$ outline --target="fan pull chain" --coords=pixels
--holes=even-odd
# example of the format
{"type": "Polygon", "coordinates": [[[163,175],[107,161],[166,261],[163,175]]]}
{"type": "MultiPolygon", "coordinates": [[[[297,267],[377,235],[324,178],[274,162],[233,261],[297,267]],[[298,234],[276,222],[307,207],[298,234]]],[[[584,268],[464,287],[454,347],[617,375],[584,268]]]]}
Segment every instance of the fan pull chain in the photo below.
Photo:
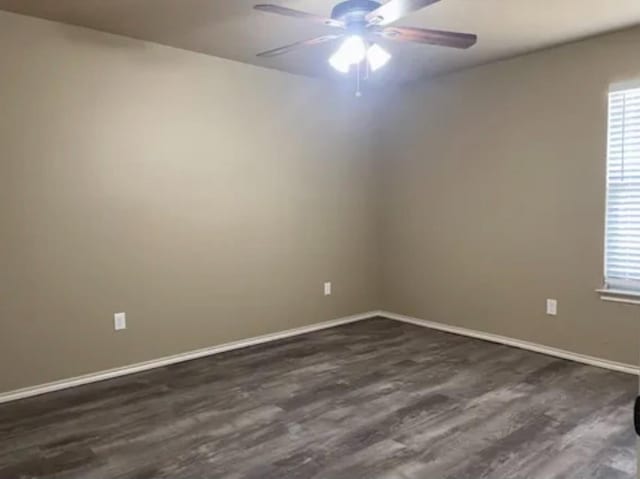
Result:
{"type": "MultiPolygon", "coordinates": [[[[365,81],[369,80],[371,70],[370,66],[370,62],[366,59],[366,55],[365,57],[364,63],[365,65],[365,81]]],[[[371,42],[367,41],[366,44],[366,49],[368,52],[372,45],[372,43],[371,42]]]]}
{"type": "Polygon", "coordinates": [[[357,64],[356,77],[356,89],[355,96],[357,97],[361,97],[362,95],[362,93],[360,87],[360,63],[357,64]]]}

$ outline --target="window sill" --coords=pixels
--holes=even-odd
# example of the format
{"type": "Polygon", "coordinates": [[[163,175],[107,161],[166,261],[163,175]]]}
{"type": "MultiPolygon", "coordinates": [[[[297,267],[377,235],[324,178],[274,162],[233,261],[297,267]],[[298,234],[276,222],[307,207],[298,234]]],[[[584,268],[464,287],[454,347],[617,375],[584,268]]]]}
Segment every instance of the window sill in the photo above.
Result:
{"type": "Polygon", "coordinates": [[[600,299],[604,301],[621,303],[630,304],[640,305],[640,291],[621,290],[601,288],[595,291],[600,295],[600,299]]]}

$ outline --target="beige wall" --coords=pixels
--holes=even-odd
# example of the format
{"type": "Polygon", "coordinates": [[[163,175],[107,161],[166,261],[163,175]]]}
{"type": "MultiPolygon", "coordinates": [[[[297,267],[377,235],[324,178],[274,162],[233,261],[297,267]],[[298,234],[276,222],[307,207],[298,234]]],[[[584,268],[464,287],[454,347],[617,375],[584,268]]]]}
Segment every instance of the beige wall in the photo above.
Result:
{"type": "Polygon", "coordinates": [[[371,116],[367,105],[320,82],[142,42],[0,12],[0,392],[379,308],[635,364],[640,354],[640,308],[601,302],[594,290],[601,285],[606,131],[606,94],[609,83],[640,76],[640,28],[470,70],[400,92],[376,92],[385,115],[371,116]],[[115,334],[111,315],[126,310],[130,329],[115,334]],[[553,319],[543,313],[547,297],[559,299],[559,315],[553,319]],[[324,280],[334,281],[334,294],[327,299],[321,294],[324,280]],[[372,118],[380,119],[375,138],[370,137],[372,118]]]}
{"type": "Polygon", "coordinates": [[[372,200],[374,175],[370,152],[359,128],[363,105],[326,88],[322,83],[188,52],[0,12],[0,392],[370,310],[379,306],[376,219],[372,200]],[[130,329],[120,333],[113,332],[113,312],[126,311],[130,329]],[[325,280],[333,280],[334,294],[325,299],[321,289],[325,280]]]}
{"type": "Polygon", "coordinates": [[[396,312],[540,343],[577,352],[635,364],[640,356],[640,307],[604,303],[593,290],[602,285],[603,239],[605,198],[606,102],[609,83],[640,77],[640,28],[538,53],[440,78],[431,84],[410,89],[389,103],[380,147],[384,149],[384,236],[384,308],[396,312]],[[560,312],[556,318],[545,315],[545,298],[558,298],[560,312]]]}

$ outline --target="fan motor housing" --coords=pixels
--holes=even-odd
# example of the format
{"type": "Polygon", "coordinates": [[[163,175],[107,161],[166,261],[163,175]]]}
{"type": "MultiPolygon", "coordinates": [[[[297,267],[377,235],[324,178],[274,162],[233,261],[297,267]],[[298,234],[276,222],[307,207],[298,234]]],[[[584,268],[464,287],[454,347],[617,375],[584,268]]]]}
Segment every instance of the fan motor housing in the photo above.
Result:
{"type": "Polygon", "coordinates": [[[366,24],[365,16],[382,5],[378,2],[373,0],[348,0],[336,5],[333,9],[331,15],[332,19],[344,21],[347,25],[360,24],[366,24]]]}

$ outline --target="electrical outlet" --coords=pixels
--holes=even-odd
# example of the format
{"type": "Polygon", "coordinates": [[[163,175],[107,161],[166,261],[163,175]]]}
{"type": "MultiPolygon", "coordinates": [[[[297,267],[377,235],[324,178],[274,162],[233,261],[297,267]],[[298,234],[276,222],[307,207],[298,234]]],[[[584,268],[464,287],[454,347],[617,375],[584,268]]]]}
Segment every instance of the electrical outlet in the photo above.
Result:
{"type": "Polygon", "coordinates": [[[325,282],[324,285],[324,295],[327,296],[331,295],[332,293],[332,286],[331,282],[325,282]]]}
{"type": "Polygon", "coordinates": [[[114,329],[117,331],[126,329],[126,315],[123,311],[122,313],[115,313],[114,316],[114,329]]]}
{"type": "Polygon", "coordinates": [[[546,304],[546,314],[554,316],[557,315],[557,300],[555,299],[547,299],[546,304]]]}

